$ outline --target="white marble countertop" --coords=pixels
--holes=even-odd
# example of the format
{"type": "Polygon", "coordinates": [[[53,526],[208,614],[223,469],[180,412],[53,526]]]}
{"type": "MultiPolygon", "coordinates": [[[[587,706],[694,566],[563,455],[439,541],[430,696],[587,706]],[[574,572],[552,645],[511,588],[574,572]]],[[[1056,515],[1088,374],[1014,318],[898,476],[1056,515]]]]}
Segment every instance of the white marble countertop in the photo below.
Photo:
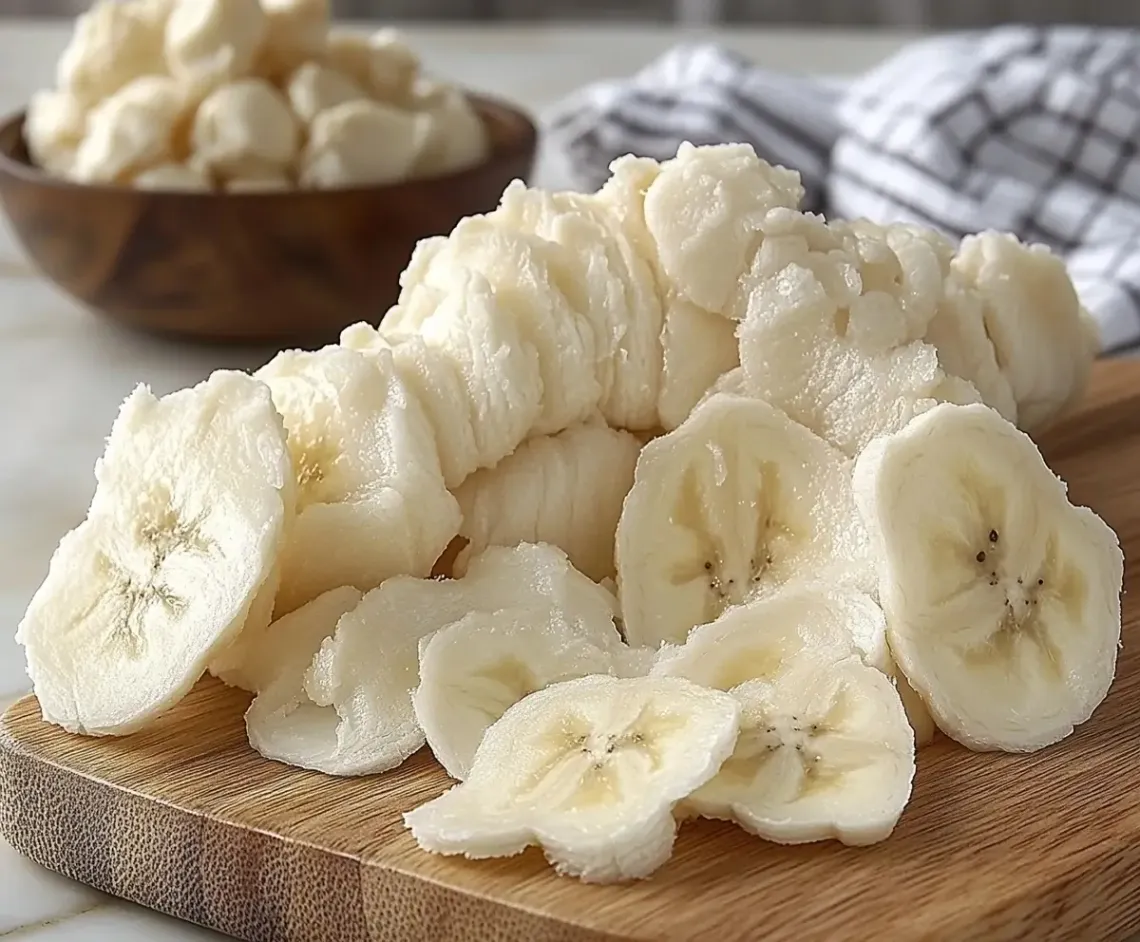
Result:
{"type": "MultiPolygon", "coordinates": [[[[0,626],[0,702],[6,703],[29,689],[21,652],[11,637],[26,605],[45,573],[52,552],[62,535],[82,519],[94,487],[93,467],[120,401],[138,381],[146,381],[160,394],[198,381],[216,367],[257,367],[270,356],[195,350],[125,333],[98,321],[37,276],[26,263],[5,222],[0,222],[0,513],[0,626]]],[[[509,97],[537,112],[579,85],[636,70],[683,37],[671,29],[549,27],[408,28],[409,36],[431,69],[474,88],[509,97]]],[[[47,940],[112,940],[116,942],[223,938],[218,935],[103,896],[41,869],[0,841],[0,938],[47,940]]],[[[768,67],[825,74],[851,74],[872,66],[911,37],[902,34],[734,30],[731,34],[705,33],[768,67]]],[[[0,111],[7,113],[21,107],[35,89],[51,84],[56,60],[67,39],[69,24],[0,21],[0,111]]],[[[543,154],[534,182],[556,186],[564,183],[556,158],[543,154]]]]}

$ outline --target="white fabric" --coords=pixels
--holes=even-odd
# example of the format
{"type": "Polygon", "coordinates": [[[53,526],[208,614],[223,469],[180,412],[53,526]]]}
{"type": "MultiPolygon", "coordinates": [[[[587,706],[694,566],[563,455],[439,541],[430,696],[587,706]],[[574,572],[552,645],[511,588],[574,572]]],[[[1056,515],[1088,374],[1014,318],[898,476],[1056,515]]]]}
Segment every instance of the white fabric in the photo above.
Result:
{"type": "Polygon", "coordinates": [[[592,84],[561,101],[547,116],[547,136],[578,174],[576,185],[594,189],[606,178],[611,160],[629,152],[665,160],[681,143],[749,142],[764,159],[799,170],[807,192],[803,208],[832,217],[917,222],[956,236],[987,229],[1010,230],[1024,241],[1045,243],[1066,258],[1081,299],[1098,320],[1106,353],[1140,342],[1140,34],[1124,30],[1019,26],[950,35],[915,43],[862,76],[848,82],[818,80],[766,70],[712,43],[677,47],[628,79],[592,84]]]}

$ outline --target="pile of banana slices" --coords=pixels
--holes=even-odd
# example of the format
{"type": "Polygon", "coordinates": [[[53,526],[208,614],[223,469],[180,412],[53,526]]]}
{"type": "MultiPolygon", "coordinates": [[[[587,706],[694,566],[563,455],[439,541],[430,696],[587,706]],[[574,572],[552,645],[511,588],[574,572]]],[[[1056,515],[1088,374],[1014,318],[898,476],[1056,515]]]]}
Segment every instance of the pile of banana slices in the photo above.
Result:
{"type": "Polygon", "coordinates": [[[1120,639],[1123,557],[1115,533],[1089,509],[1074,506],[1030,437],[1082,397],[1098,341],[1059,258],[992,231],[954,242],[914,226],[835,221],[800,212],[801,180],[742,145],[682,146],[670,161],[623,157],[593,195],[508,186],[497,209],[420,244],[401,278],[402,295],[377,328],[357,323],[326,349],[283,352],[253,374],[221,370],[199,385],[157,399],[141,385],[124,401],[96,470],[97,488],[86,519],[63,539],[18,631],[45,720],[78,734],[127,735],[172,708],[206,672],[255,695],[244,719],[252,747],[270,759],[339,776],[382,774],[427,745],[457,785],[405,816],[414,839],[429,852],[494,858],[539,845],[558,872],[597,882],[647,877],[670,857],[679,820],[724,818],[769,841],[869,844],[889,837],[910,798],[916,751],[939,731],[972,750],[1033,751],[1061,740],[1092,715],[1111,687],[1120,639]]]}

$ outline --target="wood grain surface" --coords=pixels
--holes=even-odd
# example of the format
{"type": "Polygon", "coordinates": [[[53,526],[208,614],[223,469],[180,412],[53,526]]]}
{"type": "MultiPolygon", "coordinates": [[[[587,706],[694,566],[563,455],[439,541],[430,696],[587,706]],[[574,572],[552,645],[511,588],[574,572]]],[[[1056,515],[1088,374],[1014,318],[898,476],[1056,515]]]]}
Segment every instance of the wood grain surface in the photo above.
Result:
{"type": "Polygon", "coordinates": [[[342,328],[362,320],[375,324],[397,299],[400,277],[418,240],[450,232],[461,218],[493,210],[511,179],[529,179],[537,148],[537,129],[529,116],[506,103],[473,94],[472,100],[490,133],[491,154],[483,164],[455,173],[385,185],[323,190],[245,193],[207,193],[141,190],[123,186],[82,185],[48,175],[30,164],[22,135],[22,114],[0,126],[0,202],[27,257],[58,287],[91,310],[137,330],[212,343],[317,345],[336,341],[342,328]]]}
{"type": "Polygon", "coordinates": [[[1129,938],[1140,926],[1140,621],[1131,556],[1140,546],[1140,363],[1100,363],[1086,405],[1043,439],[1043,449],[1077,501],[1094,507],[1119,532],[1127,554],[1124,641],[1115,686],[1093,718],[1064,743],[1030,756],[971,753],[942,738],[920,753],[914,796],[892,838],[864,850],[823,843],[793,848],[766,843],[726,824],[700,821],[682,827],[673,858],[648,881],[626,886],[589,886],[555,875],[534,849],[515,859],[471,862],[419,852],[402,824],[401,814],[442,791],[450,782],[425,749],[393,773],[357,780],[334,779],[263,760],[247,746],[241,719],[249,696],[207,681],[151,729],[117,741],[74,737],[41,722],[34,698],[21,700],[4,716],[0,741],[0,832],[28,857],[102,890],[254,942],[592,942],[596,940],[765,940],[771,942],[1060,940],[1106,941],[1129,938]]]}

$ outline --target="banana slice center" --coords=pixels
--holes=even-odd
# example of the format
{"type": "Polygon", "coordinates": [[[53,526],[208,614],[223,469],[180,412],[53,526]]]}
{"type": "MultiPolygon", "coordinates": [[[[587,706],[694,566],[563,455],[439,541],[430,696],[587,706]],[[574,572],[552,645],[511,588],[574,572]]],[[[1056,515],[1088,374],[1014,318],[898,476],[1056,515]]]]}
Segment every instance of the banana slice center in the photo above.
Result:
{"type": "Polygon", "coordinates": [[[727,459],[721,448],[710,444],[713,462],[713,488],[707,488],[697,467],[692,466],[686,470],[672,514],[672,522],[688,532],[697,550],[674,568],[669,581],[677,587],[703,581],[706,587],[705,621],[712,621],[730,607],[742,604],[751,598],[781,555],[781,551],[794,536],[793,528],[781,517],[781,482],[775,462],[764,462],[754,469],[748,468],[751,485],[747,493],[734,494],[726,485],[728,477],[727,459]]]}
{"type": "Polygon", "coordinates": [[[663,741],[685,725],[682,718],[649,704],[642,707],[632,720],[615,728],[601,729],[592,721],[578,714],[569,713],[550,727],[542,737],[540,746],[547,758],[529,775],[516,793],[516,799],[566,812],[585,811],[616,803],[632,796],[630,787],[622,788],[624,776],[643,778],[660,769],[663,763],[663,741]]]}
{"type": "Polygon", "coordinates": [[[976,569],[977,581],[985,595],[987,610],[998,612],[996,619],[990,616],[988,628],[979,636],[973,632],[962,648],[962,660],[974,666],[995,662],[1010,663],[1030,644],[1037,650],[1039,664],[1053,676],[1060,677],[1064,674],[1063,652],[1053,639],[1041,608],[1057,600],[1075,617],[1079,617],[1084,589],[1078,572],[1062,560],[1054,539],[1049,539],[1039,564],[1027,567],[1017,565],[1002,543],[1000,530],[990,527],[975,543],[972,562],[976,569]]]}
{"type": "Polygon", "coordinates": [[[785,714],[772,710],[746,710],[735,750],[718,772],[718,778],[726,784],[748,788],[757,784],[779,802],[792,803],[833,787],[847,774],[877,763],[887,750],[882,744],[852,733],[844,722],[848,709],[845,687],[840,687],[821,712],[785,714]]]}
{"type": "Polygon", "coordinates": [[[328,503],[327,494],[331,478],[340,456],[340,449],[323,435],[318,434],[306,439],[296,436],[290,437],[290,446],[293,458],[297,481],[297,504],[298,510],[315,503],[328,503]]]}
{"type": "Polygon", "coordinates": [[[106,623],[110,625],[108,643],[121,644],[129,657],[137,659],[145,654],[147,646],[145,625],[147,612],[154,606],[160,606],[170,618],[176,618],[188,607],[188,599],[171,585],[167,569],[169,561],[185,554],[205,555],[214,544],[201,533],[201,520],[192,521],[181,518],[170,505],[169,498],[158,495],[141,509],[135,535],[135,543],[126,553],[114,554],[100,550],[98,564],[107,580],[108,590],[102,601],[111,607],[113,613],[106,623]]]}

